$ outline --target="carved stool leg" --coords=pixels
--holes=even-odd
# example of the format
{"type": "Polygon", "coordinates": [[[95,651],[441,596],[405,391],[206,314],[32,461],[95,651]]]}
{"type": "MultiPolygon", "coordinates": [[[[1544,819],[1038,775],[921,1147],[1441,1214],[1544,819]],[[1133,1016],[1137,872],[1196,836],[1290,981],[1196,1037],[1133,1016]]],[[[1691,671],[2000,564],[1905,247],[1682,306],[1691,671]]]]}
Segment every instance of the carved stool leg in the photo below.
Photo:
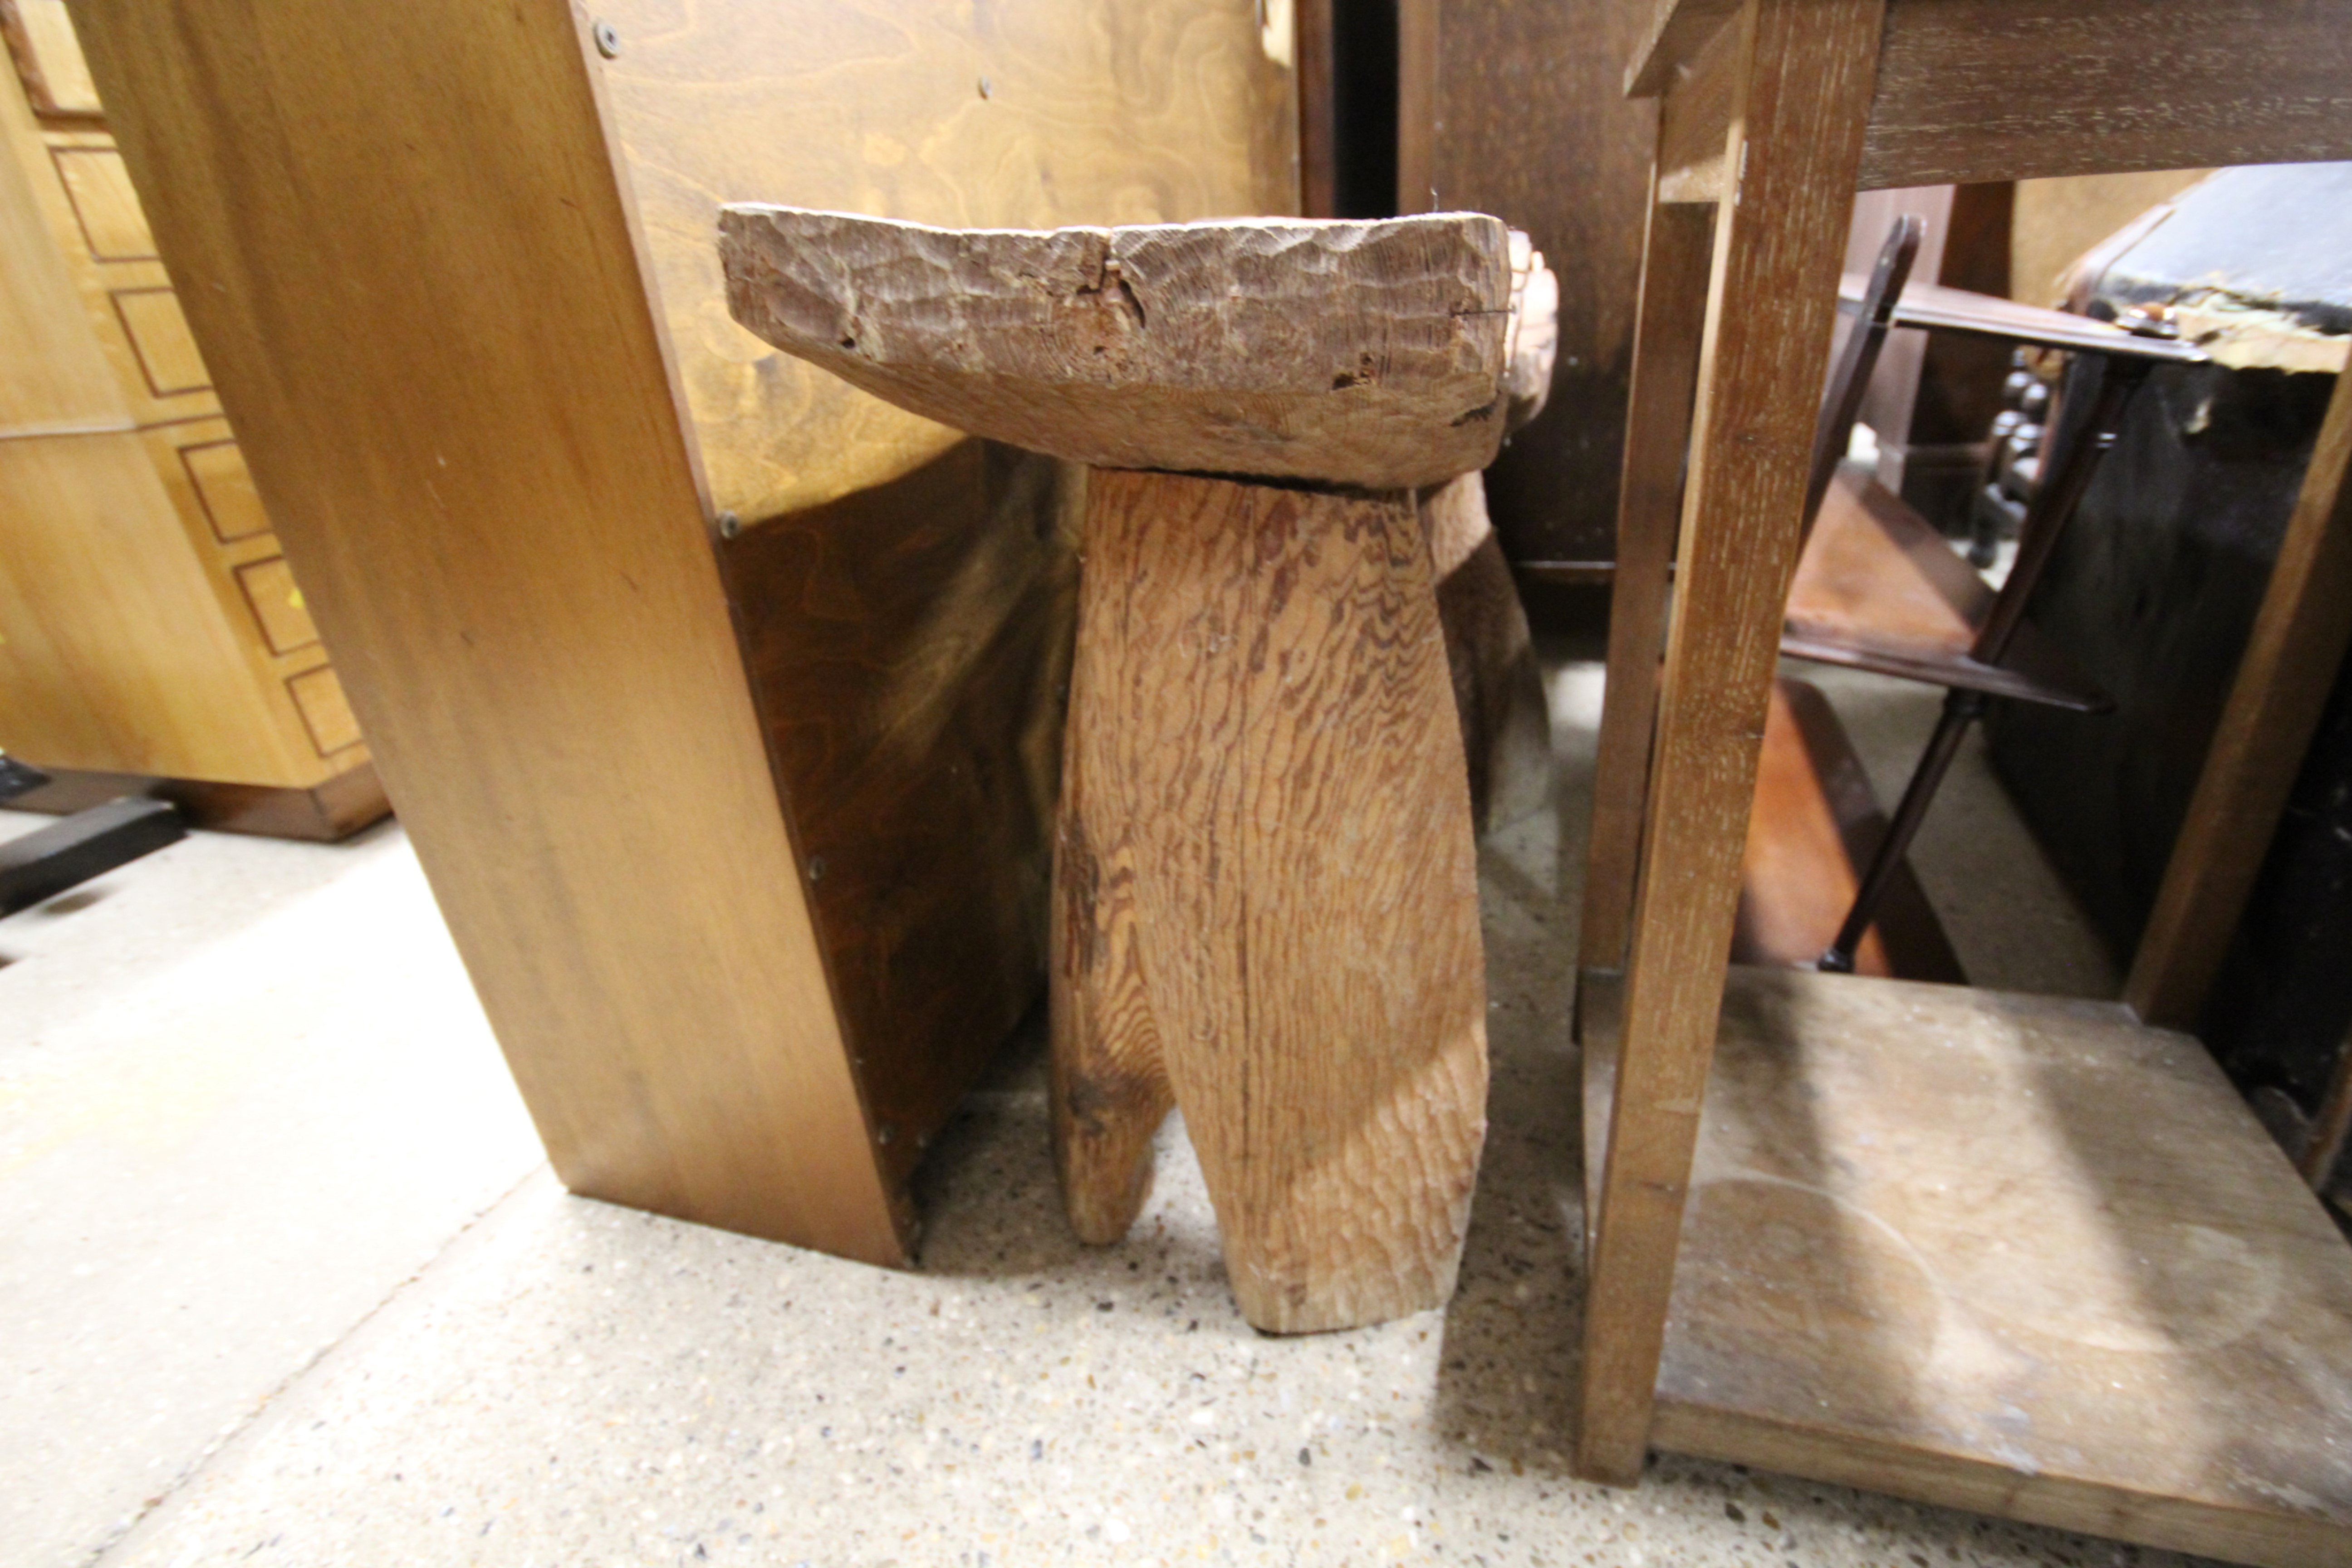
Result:
{"type": "Polygon", "coordinates": [[[1548,707],[1527,616],[1487,511],[1482,473],[1472,472],[1419,494],[1421,521],[1432,551],[1439,610],[1466,759],[1475,826],[1482,834],[1506,827],[1540,809],[1551,796],[1552,761],[1548,707]]]}
{"type": "Polygon", "coordinates": [[[1134,900],[1135,858],[1123,816],[1103,786],[1099,724],[1077,721],[1108,707],[1094,687],[1103,673],[1098,662],[1081,658],[1074,669],[1055,857],[1049,988],[1054,1147],[1066,1212],[1080,1239],[1095,1246],[1117,1242],[1130,1226],[1150,1187],[1153,1135],[1174,1102],[1143,977],[1134,900]]]}
{"type": "Polygon", "coordinates": [[[1117,1155],[1162,1103],[1123,1076],[1154,1040],[1216,1205],[1231,1283],[1250,1322],[1273,1332],[1325,1330],[1380,1321],[1443,1303],[1453,1289],[1485,1126],[1485,993],[1465,769],[1423,537],[1410,496],[1329,492],[1107,469],[1092,476],[1071,725],[1076,805],[1066,813],[1057,956],[1057,1115],[1067,1154],[1068,1203],[1083,1232],[1131,1203],[1136,1179],[1117,1155]]]}

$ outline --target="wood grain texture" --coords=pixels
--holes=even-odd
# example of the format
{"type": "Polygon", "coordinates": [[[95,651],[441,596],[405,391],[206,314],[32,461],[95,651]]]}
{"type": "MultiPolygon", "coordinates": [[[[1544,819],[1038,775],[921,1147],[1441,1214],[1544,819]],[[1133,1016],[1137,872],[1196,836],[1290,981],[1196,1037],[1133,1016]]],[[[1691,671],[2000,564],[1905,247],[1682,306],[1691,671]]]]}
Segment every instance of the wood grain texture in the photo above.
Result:
{"type": "Polygon", "coordinates": [[[1623,78],[1628,97],[1654,97],[1665,91],[1678,68],[1687,66],[1740,10],[1739,0],[1650,0],[1650,16],[1623,78]]]}
{"type": "Polygon", "coordinates": [[[1659,1384],[1658,1442],[1680,1451],[2160,1547],[2277,1568],[2317,1568],[2352,1557],[2352,1249],[2196,1039],[2137,1025],[2118,1005],[1781,971],[1734,970],[1724,1005],[1659,1384]]]}
{"type": "Polygon", "coordinates": [[[1420,521],[1432,552],[1438,609],[1465,759],[1474,825],[1482,835],[1531,816],[1551,797],[1552,766],[1549,711],[1528,619],[1487,513],[1482,476],[1472,472],[1419,497],[1420,521]]]}
{"type": "Polygon", "coordinates": [[[902,478],[747,531],[720,551],[755,700],[785,792],[819,942],[888,1174],[901,1180],[1035,996],[1043,968],[1061,716],[1076,607],[1078,471],[1036,456],[969,440],[902,478]]]}
{"type": "Polygon", "coordinates": [[[1054,1150],[1066,1211],[1081,1241],[1105,1247],[1123,1238],[1150,1193],[1154,1134],[1176,1102],[1146,975],[1136,890],[1140,848],[1134,827],[1135,811],[1119,784],[1116,752],[1093,720],[1113,722],[1124,706],[1103,653],[1118,646],[1116,620],[1122,586],[1097,570],[1082,578],[1087,636],[1073,669],[1055,847],[1049,990],[1054,1150]]]}
{"type": "Polygon", "coordinates": [[[9,750],[30,763],[91,770],[309,788],[334,770],[317,759],[229,570],[190,537],[140,433],[26,437],[0,442],[0,726],[9,750]]]}
{"type": "Polygon", "coordinates": [[[1444,208],[1438,189],[1437,150],[1440,138],[1440,87],[1443,72],[1443,7],[1440,0],[1396,0],[1396,98],[1397,127],[1395,211],[1403,214],[1430,213],[1444,208]]]}
{"type": "Polygon", "coordinates": [[[2124,999],[2143,1019],[2167,1027],[2194,1027],[2231,940],[2352,637],[2352,374],[2338,380],[2249,639],[2126,984],[2124,999]]]}
{"type": "Polygon", "coordinates": [[[1443,1303],[1453,1289],[1484,1133],[1485,995],[1468,800],[1424,544],[1409,496],[1344,494],[1102,470],[1091,476],[1069,769],[1081,817],[1065,816],[1061,895],[1076,996],[1102,1016],[1101,1049],[1082,1048],[1057,1079],[1066,1172],[1093,1172],[1113,1190],[1073,1198],[1074,1215],[1114,1216],[1131,1205],[1120,1164],[1164,1101],[1148,1082],[1153,1044],[1207,1177],[1233,1286],[1249,1321],[1266,1331],[1302,1331],[1373,1322],[1443,1303]]]}
{"type": "Polygon", "coordinates": [[[1858,184],[1866,188],[2347,158],[2352,149],[2352,4],[2333,0],[1889,0],[1874,98],[1858,184]]]}
{"type": "Polygon", "coordinates": [[[1712,250],[1713,208],[1653,202],[1649,211],[1616,533],[1618,555],[1612,584],[1605,687],[1593,781],[1593,801],[1580,926],[1580,969],[1622,971],[1629,950],[1650,766],[1668,591],[1697,374],[1712,250]]]}
{"type": "Polygon", "coordinates": [[[1619,75],[1643,18],[1639,0],[1443,0],[1439,11],[1433,177],[1439,206],[1494,213],[1531,236],[1534,247],[1559,264],[1559,342],[1549,405],[1533,423],[1515,432],[1485,476],[1488,507],[1507,555],[1515,560],[1608,560],[1612,554],[1654,109],[1622,96],[1619,75]]]}
{"type": "MultiPolygon", "coordinates": [[[[1775,681],[1759,757],[1757,794],[1743,858],[1739,903],[1731,950],[1732,963],[1812,969],[1837,935],[1887,825],[1865,771],[1834,711],[1816,687],[1786,678],[1775,681]]],[[[1966,982],[1957,955],[1906,859],[1897,865],[1874,920],[1854,953],[1854,973],[1956,984],[1966,982]]]]}
{"type": "Polygon", "coordinates": [[[52,181],[47,151],[16,79],[0,72],[0,437],[128,429],[131,411],[89,326],[72,274],[54,238],[54,215],[43,200],[43,187],[52,181]]]}
{"type": "Polygon", "coordinates": [[[730,310],[759,337],[893,403],[961,429],[1087,464],[1272,476],[1388,489],[1438,482],[1489,461],[1503,434],[1511,276],[1505,226],[1477,214],[1376,222],[1279,220],[1052,231],[946,230],[894,221],[745,204],[724,208],[719,224],[730,310]]]}
{"type": "Polygon", "coordinates": [[[295,569],[558,1173],[576,1191],[878,1262],[905,1257],[901,1230],[836,1016],[728,605],[588,54],[585,23],[555,0],[487,12],[462,0],[424,0],[383,14],[266,0],[235,5],[95,0],[76,14],[135,182],[295,569]]]}
{"type": "Polygon", "coordinates": [[[1668,637],[1626,992],[1624,1042],[1588,1296],[1578,1469],[1589,1477],[1628,1484],[1640,1475],[1689,1163],[1727,955],[1783,598],[1795,557],[1808,463],[1883,9],[1881,0],[1748,0],[1726,164],[1738,179],[1718,214],[1673,619],[1668,637]]]}
{"type": "Polygon", "coordinates": [[[900,477],[944,452],[958,437],[769,347],[730,321],[711,235],[722,203],[762,200],[962,227],[1137,224],[1297,211],[1292,73],[1267,52],[1255,0],[1037,0],[976,10],[961,0],[732,0],[683,7],[673,0],[600,0],[593,13],[617,30],[619,56],[594,60],[643,229],[650,272],[714,508],[735,510],[748,524],[900,477]]]}
{"type": "Polygon", "coordinates": [[[1309,217],[1340,216],[1338,205],[1338,114],[1333,0],[1295,0],[1296,64],[1298,133],[1298,214],[1309,217]]]}
{"type": "MultiPolygon", "coordinates": [[[[121,190],[118,177],[100,174],[121,161],[109,131],[94,119],[36,121],[11,82],[0,93],[0,141],[26,176],[39,220],[33,230],[18,232],[29,243],[42,228],[79,300],[84,344],[70,350],[68,363],[87,366],[91,344],[115,384],[110,405],[132,426],[144,426],[218,416],[220,405],[180,310],[173,279],[154,253],[133,193],[121,190]]],[[[72,331],[69,315],[50,308],[51,332],[72,331]]],[[[72,428],[121,427],[114,422],[72,428]]],[[[47,351],[60,352],[53,336],[47,351]]]]}
{"type": "Polygon", "coordinates": [[[1713,31],[1687,61],[1675,69],[1663,89],[1656,158],[1658,199],[1666,202],[1711,204],[1722,198],[1727,180],[1727,142],[1736,89],[1742,36],[1736,27],[1713,31]]]}
{"type": "Polygon", "coordinates": [[[93,119],[102,111],[64,0],[0,0],[0,29],[35,108],[45,115],[93,119]]]}

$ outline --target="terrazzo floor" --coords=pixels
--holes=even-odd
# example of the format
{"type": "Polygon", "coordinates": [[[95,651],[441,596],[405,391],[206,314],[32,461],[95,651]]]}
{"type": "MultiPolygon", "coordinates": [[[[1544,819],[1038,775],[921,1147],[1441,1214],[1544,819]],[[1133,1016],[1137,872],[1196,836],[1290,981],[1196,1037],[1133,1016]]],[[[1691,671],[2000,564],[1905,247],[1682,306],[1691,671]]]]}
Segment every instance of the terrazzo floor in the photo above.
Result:
{"type": "MultiPolygon", "coordinates": [[[[1100,1251],[1076,1246],[1060,1217],[1049,1162],[1041,1035],[1034,1021],[937,1147],[920,1178],[928,1226],[920,1269],[895,1274],[563,1195],[544,1167],[396,826],[338,850],[202,836],[0,929],[0,1563],[32,1564],[601,1564],[1453,1563],[1926,1568],[2183,1563],[2185,1559],[1714,1465],[1662,1457],[1632,1492],[1580,1484],[1564,1463],[1576,1368],[1579,1169],[1567,991],[1599,675],[1585,648],[1561,646],[1549,667],[1561,781],[1553,810],[1495,836],[1482,854],[1494,1064],[1490,1130],[1460,1292],[1449,1308],[1364,1331],[1271,1340],[1242,1324],[1224,1289],[1211,1213],[1179,1125],[1162,1132],[1159,1184],[1129,1241],[1100,1251]]],[[[1916,857],[1973,975],[2015,988],[2095,994],[2115,980],[1971,749],[1916,857]]],[[[1935,695],[1821,671],[1888,799],[1935,716],[1935,695]]]]}

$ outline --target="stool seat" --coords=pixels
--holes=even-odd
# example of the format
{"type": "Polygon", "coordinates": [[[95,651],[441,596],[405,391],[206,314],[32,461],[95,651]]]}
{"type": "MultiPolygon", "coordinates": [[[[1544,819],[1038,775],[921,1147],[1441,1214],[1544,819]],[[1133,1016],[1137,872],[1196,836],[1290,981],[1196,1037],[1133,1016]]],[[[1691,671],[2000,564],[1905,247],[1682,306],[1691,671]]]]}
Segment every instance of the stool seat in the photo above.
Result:
{"type": "Polygon", "coordinates": [[[1490,463],[1505,433],[1511,400],[1512,246],[1505,225],[1481,214],[1442,214],[1374,222],[1269,219],[1042,231],[945,229],[885,219],[746,203],[722,209],[720,249],[733,315],[761,338],[898,405],[974,434],[1094,466],[1259,476],[1378,489],[1434,485],[1490,463]]]}

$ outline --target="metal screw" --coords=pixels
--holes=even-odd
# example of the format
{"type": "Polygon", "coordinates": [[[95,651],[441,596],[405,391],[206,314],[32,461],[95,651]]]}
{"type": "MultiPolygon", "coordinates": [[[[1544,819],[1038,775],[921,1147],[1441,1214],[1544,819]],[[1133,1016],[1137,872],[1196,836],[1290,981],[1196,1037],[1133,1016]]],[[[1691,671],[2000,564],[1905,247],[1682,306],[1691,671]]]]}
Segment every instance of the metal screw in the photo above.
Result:
{"type": "Polygon", "coordinates": [[[877,1133],[877,1144],[886,1146],[891,1143],[895,1136],[895,1127],[891,1123],[884,1122],[878,1128],[877,1133]]]}
{"type": "Polygon", "coordinates": [[[719,531],[722,538],[731,540],[739,537],[741,531],[740,521],[737,514],[730,510],[721,510],[716,520],[719,531]]]}
{"type": "Polygon", "coordinates": [[[978,85],[979,96],[985,100],[992,96],[992,89],[990,79],[984,75],[979,79],[978,85]]]}
{"type": "Polygon", "coordinates": [[[616,29],[608,22],[600,20],[593,24],[593,35],[600,55],[606,59],[616,58],[620,50],[620,43],[616,29]]]}
{"type": "Polygon", "coordinates": [[[825,869],[825,861],[822,856],[811,858],[808,866],[807,873],[810,882],[822,881],[825,869]]]}

